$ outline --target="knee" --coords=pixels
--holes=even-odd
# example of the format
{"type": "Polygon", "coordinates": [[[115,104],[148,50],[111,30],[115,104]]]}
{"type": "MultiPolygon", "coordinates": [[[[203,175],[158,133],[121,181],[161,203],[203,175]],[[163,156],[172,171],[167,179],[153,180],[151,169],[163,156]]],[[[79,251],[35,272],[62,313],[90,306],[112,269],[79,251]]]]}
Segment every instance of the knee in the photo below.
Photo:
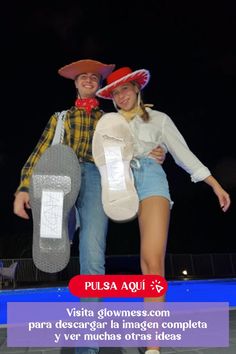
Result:
{"type": "Polygon", "coordinates": [[[157,274],[163,276],[164,276],[165,270],[164,257],[157,257],[153,258],[149,257],[147,258],[141,258],[141,266],[142,274],[157,274]]]}
{"type": "Polygon", "coordinates": [[[88,255],[85,257],[80,257],[80,274],[89,274],[93,275],[100,274],[105,274],[105,258],[104,256],[100,257],[89,257],[88,255]]]}
{"type": "Polygon", "coordinates": [[[104,274],[105,272],[105,253],[101,252],[91,252],[91,251],[86,254],[84,254],[80,253],[80,270],[82,274],[104,274]]]}

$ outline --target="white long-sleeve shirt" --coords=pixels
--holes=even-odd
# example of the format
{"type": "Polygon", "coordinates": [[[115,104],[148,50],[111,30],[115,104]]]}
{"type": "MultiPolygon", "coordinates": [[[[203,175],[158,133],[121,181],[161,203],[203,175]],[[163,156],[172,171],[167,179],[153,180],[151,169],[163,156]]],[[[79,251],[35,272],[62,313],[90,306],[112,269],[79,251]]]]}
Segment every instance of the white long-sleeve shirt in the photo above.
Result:
{"type": "Polygon", "coordinates": [[[192,153],[183,137],[169,116],[164,113],[148,108],[145,109],[149,112],[150,119],[148,122],[144,122],[138,115],[128,123],[133,135],[135,143],[134,144],[134,156],[136,157],[147,156],[156,145],[161,145],[165,147],[167,151],[171,154],[177,165],[183,168],[188,173],[189,173],[193,182],[201,181],[211,175],[209,169],[192,153]]]}

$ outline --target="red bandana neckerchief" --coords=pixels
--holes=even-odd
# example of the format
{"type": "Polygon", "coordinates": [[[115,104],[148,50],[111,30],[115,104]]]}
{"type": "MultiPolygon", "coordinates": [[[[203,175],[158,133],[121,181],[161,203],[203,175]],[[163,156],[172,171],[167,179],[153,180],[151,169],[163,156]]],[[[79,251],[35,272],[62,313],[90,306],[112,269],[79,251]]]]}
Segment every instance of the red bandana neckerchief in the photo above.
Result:
{"type": "Polygon", "coordinates": [[[99,101],[95,98],[82,98],[84,99],[77,98],[75,102],[75,106],[78,108],[84,108],[89,115],[91,111],[94,107],[95,108],[99,107],[99,101]]]}

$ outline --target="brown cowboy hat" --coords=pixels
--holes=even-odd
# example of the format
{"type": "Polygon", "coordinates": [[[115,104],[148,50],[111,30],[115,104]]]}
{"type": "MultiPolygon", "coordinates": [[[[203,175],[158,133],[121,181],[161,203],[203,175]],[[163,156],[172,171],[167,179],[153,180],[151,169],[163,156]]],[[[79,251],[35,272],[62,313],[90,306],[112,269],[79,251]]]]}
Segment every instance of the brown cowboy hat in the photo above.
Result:
{"type": "Polygon", "coordinates": [[[74,80],[75,80],[76,76],[83,73],[93,73],[101,75],[102,79],[104,79],[112,72],[116,65],[112,64],[105,64],[98,61],[93,60],[89,59],[84,59],[86,60],[80,60],[67,65],[59,69],[58,72],[61,76],[74,80]]]}

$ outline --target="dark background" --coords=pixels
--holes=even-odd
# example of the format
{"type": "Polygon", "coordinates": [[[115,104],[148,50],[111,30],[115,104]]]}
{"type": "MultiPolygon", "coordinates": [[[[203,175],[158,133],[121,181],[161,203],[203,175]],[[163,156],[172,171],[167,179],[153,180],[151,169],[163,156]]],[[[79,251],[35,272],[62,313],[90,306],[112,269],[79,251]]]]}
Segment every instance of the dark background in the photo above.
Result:
{"type": "MultiPolygon", "coordinates": [[[[60,67],[80,59],[90,58],[109,63],[116,63],[117,67],[130,66],[135,70],[145,68],[151,70],[151,80],[144,92],[144,102],[154,104],[156,109],[168,113],[184,136],[192,151],[209,167],[213,174],[231,195],[232,201],[231,209],[225,214],[220,210],[215,195],[205,183],[192,183],[188,174],[176,165],[169,155],[166,160],[164,167],[168,175],[172,197],[175,203],[172,212],[167,253],[236,252],[235,233],[235,194],[236,184],[235,127],[236,25],[234,1],[193,1],[145,0],[139,4],[135,1],[41,1],[29,1],[10,1],[1,3],[1,120],[0,143],[1,188],[0,214],[0,258],[26,257],[31,255],[32,222],[23,220],[15,216],[12,211],[13,196],[19,182],[21,168],[37,142],[51,114],[70,107],[74,103],[75,93],[73,82],[60,77],[56,72],[60,67]]],[[[110,223],[107,254],[133,254],[139,252],[139,237],[137,220],[124,224],[110,223]]],[[[102,101],[105,110],[114,110],[109,102],[102,101]]],[[[77,240],[72,249],[72,254],[77,255],[77,240]]]]}

